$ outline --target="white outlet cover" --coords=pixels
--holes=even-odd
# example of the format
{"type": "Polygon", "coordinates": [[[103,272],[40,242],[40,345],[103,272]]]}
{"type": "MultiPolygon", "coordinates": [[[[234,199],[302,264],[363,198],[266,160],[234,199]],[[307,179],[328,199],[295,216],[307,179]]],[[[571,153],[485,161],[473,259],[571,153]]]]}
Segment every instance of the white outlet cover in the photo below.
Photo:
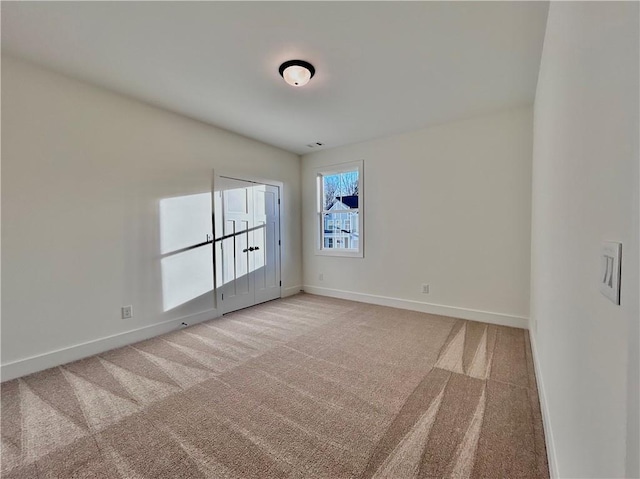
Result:
{"type": "Polygon", "coordinates": [[[620,290],[621,268],[621,243],[613,242],[603,242],[601,250],[601,268],[599,278],[599,288],[602,294],[609,299],[616,305],[620,305],[620,290]]]}

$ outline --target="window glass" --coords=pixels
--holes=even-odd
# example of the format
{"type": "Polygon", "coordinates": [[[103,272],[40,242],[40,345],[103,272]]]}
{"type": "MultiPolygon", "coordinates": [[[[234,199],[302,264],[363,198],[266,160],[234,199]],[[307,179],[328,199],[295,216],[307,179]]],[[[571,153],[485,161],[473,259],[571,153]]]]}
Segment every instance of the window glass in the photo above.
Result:
{"type": "Polygon", "coordinates": [[[362,161],[348,164],[318,170],[318,199],[320,222],[318,245],[318,254],[334,254],[342,256],[363,256],[361,231],[362,219],[362,161]]]}

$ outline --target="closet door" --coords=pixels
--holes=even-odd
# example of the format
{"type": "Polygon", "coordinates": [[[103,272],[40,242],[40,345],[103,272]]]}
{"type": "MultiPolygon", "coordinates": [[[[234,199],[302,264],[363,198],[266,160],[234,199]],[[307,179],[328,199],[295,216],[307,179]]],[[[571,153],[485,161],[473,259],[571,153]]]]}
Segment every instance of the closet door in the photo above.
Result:
{"type": "Polygon", "coordinates": [[[216,209],[222,216],[221,221],[217,221],[216,233],[220,246],[217,258],[221,265],[217,269],[219,296],[219,307],[225,313],[281,297],[280,270],[280,243],[279,190],[277,186],[258,184],[224,177],[224,190],[213,196],[221,201],[221,207],[216,209]]]}
{"type": "Polygon", "coordinates": [[[221,296],[223,312],[227,312],[251,306],[255,303],[254,284],[254,277],[251,273],[252,267],[252,259],[249,249],[250,245],[253,241],[253,192],[251,183],[234,180],[233,187],[222,191],[222,210],[223,216],[222,227],[222,279],[221,296]]]}
{"type": "Polygon", "coordinates": [[[253,245],[255,249],[252,253],[256,304],[281,297],[280,272],[280,244],[279,187],[268,185],[258,185],[253,188],[254,208],[254,218],[253,245]]]}

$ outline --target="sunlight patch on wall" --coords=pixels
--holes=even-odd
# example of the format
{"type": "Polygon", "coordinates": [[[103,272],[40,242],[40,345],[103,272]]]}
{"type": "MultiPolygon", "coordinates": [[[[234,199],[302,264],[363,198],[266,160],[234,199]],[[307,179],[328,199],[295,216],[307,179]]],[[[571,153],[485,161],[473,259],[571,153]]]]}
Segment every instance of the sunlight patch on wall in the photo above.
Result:
{"type": "Polygon", "coordinates": [[[212,266],[213,262],[211,245],[206,245],[198,248],[166,257],[161,260],[162,274],[163,306],[164,312],[172,309],[213,290],[213,279],[212,266]]]}
{"type": "Polygon", "coordinates": [[[211,214],[211,192],[193,195],[162,199],[160,205],[161,254],[166,254],[207,241],[207,234],[212,235],[211,214]]]}
{"type": "Polygon", "coordinates": [[[208,242],[212,237],[211,214],[211,192],[193,195],[162,199],[160,203],[160,232],[163,303],[163,310],[167,311],[186,303],[213,290],[213,267],[212,246],[208,242]]]}

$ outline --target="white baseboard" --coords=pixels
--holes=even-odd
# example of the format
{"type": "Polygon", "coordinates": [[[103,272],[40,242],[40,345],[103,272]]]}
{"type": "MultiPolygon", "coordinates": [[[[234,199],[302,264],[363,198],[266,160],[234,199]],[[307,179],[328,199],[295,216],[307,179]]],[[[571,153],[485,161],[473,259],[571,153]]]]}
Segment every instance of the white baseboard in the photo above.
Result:
{"type": "Polygon", "coordinates": [[[482,322],[525,329],[528,329],[528,318],[500,313],[490,312],[457,307],[436,304],[404,299],[382,296],[306,285],[302,288],[308,293],[344,299],[373,304],[392,307],[469,320],[482,322]]]}
{"type": "Polygon", "coordinates": [[[281,297],[283,298],[294,295],[300,293],[303,289],[301,285],[297,285],[291,287],[283,288],[281,291],[281,297]]]}
{"type": "Polygon", "coordinates": [[[547,454],[550,472],[550,479],[558,479],[560,476],[558,470],[558,465],[552,429],[547,402],[543,378],[539,362],[535,337],[531,332],[529,335],[530,339],[534,365],[537,382],[539,399],[542,413],[543,425],[547,450],[547,454]]]}
{"type": "Polygon", "coordinates": [[[94,340],[38,355],[4,364],[0,368],[0,375],[1,381],[9,380],[46,369],[77,360],[130,344],[148,339],[181,328],[181,323],[185,322],[191,325],[199,323],[219,316],[214,308],[206,311],[155,324],[118,334],[94,340]]]}

